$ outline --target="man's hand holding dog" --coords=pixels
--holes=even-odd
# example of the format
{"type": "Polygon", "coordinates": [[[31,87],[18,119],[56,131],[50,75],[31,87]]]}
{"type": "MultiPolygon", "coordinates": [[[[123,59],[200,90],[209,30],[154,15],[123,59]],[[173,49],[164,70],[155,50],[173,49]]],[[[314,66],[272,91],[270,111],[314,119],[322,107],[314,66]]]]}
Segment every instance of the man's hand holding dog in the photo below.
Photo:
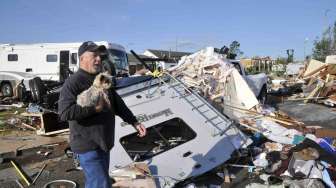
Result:
{"type": "Polygon", "coordinates": [[[139,123],[136,123],[134,126],[135,128],[138,132],[138,136],[140,137],[144,137],[146,134],[146,128],[143,124],[139,123]]]}
{"type": "Polygon", "coordinates": [[[99,97],[97,104],[95,107],[96,112],[101,112],[104,108],[104,107],[106,104],[104,97],[100,94],[99,97]]]}

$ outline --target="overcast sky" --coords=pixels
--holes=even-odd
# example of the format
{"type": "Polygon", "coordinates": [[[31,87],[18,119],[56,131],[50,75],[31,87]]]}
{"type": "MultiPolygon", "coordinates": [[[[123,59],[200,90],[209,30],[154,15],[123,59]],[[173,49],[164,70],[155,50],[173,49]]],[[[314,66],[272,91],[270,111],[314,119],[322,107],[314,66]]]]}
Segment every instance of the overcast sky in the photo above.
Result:
{"type": "Polygon", "coordinates": [[[132,49],[139,53],[147,49],[156,49],[186,51],[192,52],[207,46],[221,47],[229,44],[234,40],[240,41],[244,56],[287,56],[285,50],[291,48],[295,50],[295,59],[302,59],[305,50],[306,54],[310,54],[315,39],[320,36],[325,28],[336,20],[336,0],[213,0],[169,0],[165,1],[155,0],[81,0],[0,0],[0,43],[29,43],[52,42],[74,42],[90,40],[99,41],[105,40],[122,44],[129,50],[132,49]]]}

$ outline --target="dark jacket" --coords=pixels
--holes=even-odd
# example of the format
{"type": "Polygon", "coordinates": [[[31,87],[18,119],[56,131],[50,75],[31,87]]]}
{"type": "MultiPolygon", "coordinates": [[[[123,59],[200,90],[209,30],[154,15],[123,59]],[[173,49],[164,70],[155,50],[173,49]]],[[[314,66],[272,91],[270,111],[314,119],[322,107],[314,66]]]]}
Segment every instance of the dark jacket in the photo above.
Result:
{"type": "Polygon", "coordinates": [[[119,116],[126,122],[132,125],[134,125],[137,121],[133,114],[125,104],[124,102],[114,89],[109,89],[109,97],[111,105],[111,109],[97,113],[94,106],[90,107],[82,107],[76,104],[77,96],[82,92],[90,87],[95,79],[95,75],[90,74],[81,69],[78,70],[78,71],[67,79],[62,87],[58,103],[58,112],[62,121],[69,121],[70,135],[70,145],[72,150],[76,153],[83,153],[100,148],[105,151],[109,151],[113,147],[114,143],[115,119],[115,115],[119,116]]]}

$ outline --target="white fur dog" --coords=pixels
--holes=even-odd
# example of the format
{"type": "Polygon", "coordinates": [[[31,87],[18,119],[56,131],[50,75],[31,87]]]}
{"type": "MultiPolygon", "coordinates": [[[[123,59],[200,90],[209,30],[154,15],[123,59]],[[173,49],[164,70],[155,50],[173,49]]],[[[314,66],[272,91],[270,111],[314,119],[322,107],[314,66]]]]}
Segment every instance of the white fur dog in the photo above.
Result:
{"type": "Polygon", "coordinates": [[[92,106],[96,106],[98,102],[100,96],[104,98],[105,101],[108,108],[111,108],[111,104],[109,99],[108,96],[108,90],[112,85],[112,78],[109,74],[105,73],[101,73],[96,76],[92,86],[77,96],[77,104],[81,106],[81,107],[92,106]]]}

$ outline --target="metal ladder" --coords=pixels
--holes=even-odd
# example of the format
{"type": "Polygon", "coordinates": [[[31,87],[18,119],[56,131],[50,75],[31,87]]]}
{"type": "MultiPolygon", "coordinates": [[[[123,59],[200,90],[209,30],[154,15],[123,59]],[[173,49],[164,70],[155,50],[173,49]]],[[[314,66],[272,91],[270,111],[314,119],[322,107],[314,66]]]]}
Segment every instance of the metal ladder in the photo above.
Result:
{"type": "Polygon", "coordinates": [[[178,95],[178,97],[183,98],[186,102],[192,106],[192,110],[194,110],[198,112],[206,119],[205,123],[209,123],[210,124],[215,128],[213,134],[212,132],[212,136],[222,135],[234,124],[231,120],[227,118],[211,105],[202,97],[198,94],[187,87],[183,82],[176,78],[172,79],[170,79],[169,84],[168,82],[169,87],[173,89],[178,95]]]}

